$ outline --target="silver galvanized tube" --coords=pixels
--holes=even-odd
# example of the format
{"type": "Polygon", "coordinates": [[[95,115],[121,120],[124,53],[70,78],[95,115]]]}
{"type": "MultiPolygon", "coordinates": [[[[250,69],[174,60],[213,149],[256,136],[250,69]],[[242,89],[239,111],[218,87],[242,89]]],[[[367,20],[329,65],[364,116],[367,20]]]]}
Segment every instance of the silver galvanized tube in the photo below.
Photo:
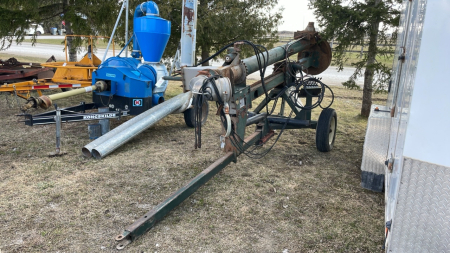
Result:
{"type": "MultiPolygon", "coordinates": [[[[169,100],[150,109],[143,113],[142,113],[127,121],[110,131],[106,134],[100,137],[88,144],[82,148],[82,152],[85,157],[91,157],[93,149],[105,142],[116,135],[119,135],[122,131],[126,130],[141,120],[147,117],[156,110],[159,110],[156,108],[164,108],[165,106],[174,103],[177,99],[177,105],[180,105],[176,110],[178,109],[186,103],[186,101],[190,101],[192,94],[191,92],[187,92],[179,95],[169,100]]],[[[167,113],[164,117],[169,114],[171,113],[167,113]]]]}
{"type": "Polygon", "coordinates": [[[93,148],[91,153],[95,158],[100,159],[104,157],[142,132],[150,127],[168,115],[178,110],[191,100],[192,95],[191,91],[186,93],[183,93],[173,98],[150,109],[125,123],[120,126],[121,130],[114,132],[115,129],[98,139],[105,139],[101,143],[93,148]]]}

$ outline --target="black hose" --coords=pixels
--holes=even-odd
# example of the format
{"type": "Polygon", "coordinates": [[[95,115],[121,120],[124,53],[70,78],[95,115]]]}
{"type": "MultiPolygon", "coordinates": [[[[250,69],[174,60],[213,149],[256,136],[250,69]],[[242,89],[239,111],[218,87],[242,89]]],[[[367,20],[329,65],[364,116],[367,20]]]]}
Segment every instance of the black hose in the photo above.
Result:
{"type": "MultiPolygon", "coordinates": [[[[264,76],[269,60],[269,54],[267,48],[261,45],[257,45],[245,40],[241,40],[227,45],[211,56],[199,63],[198,66],[214,58],[226,49],[238,42],[243,42],[253,48],[256,58],[258,64],[261,81],[267,102],[266,107],[267,116],[272,115],[277,104],[278,99],[285,93],[288,88],[294,86],[295,90],[289,93],[289,98],[300,108],[304,110],[311,110],[319,106],[323,109],[330,107],[334,100],[334,94],[329,86],[326,85],[317,78],[310,77],[306,79],[302,72],[302,65],[295,64],[291,64],[287,54],[289,45],[285,50],[285,58],[286,65],[284,69],[285,75],[285,83],[287,83],[286,76],[289,76],[294,79],[293,85],[285,85],[279,94],[273,98],[269,97],[264,81],[264,76]],[[297,100],[299,97],[294,98],[294,94],[299,94],[301,88],[309,96],[314,96],[307,90],[307,86],[312,84],[317,85],[319,82],[321,90],[316,102],[309,106],[303,106],[298,104],[297,100]],[[322,103],[326,88],[330,90],[332,98],[330,104],[326,107],[322,107],[322,103]],[[269,113],[268,104],[270,100],[274,100],[273,106],[269,113]],[[267,59],[263,52],[261,48],[267,53],[267,59]],[[297,77],[297,73],[300,73],[300,77],[297,77]]],[[[215,93],[219,94],[215,81],[222,76],[215,75],[205,79],[200,90],[200,94],[194,106],[195,116],[195,130],[196,138],[195,142],[196,148],[201,146],[201,120],[203,103],[212,98],[212,93],[207,86],[209,82],[213,88],[215,93]]],[[[263,157],[270,152],[281,136],[292,117],[293,111],[291,111],[273,144],[267,149],[262,152],[256,153],[257,146],[248,150],[244,150],[245,142],[236,132],[232,123],[231,133],[229,137],[229,141],[237,150],[239,154],[244,154],[250,158],[259,159],[263,157]]],[[[220,109],[220,119],[225,129],[226,127],[226,119],[224,111],[220,109]]],[[[219,108],[225,104],[219,95],[216,104],[219,108]]]]}

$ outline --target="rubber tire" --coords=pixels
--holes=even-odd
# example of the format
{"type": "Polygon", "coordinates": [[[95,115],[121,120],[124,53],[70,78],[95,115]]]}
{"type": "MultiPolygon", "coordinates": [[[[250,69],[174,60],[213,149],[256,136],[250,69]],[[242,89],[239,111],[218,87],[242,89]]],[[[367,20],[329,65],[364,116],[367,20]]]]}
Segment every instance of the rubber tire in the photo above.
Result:
{"type": "Polygon", "coordinates": [[[322,152],[326,152],[330,151],[333,147],[335,139],[337,126],[337,115],[335,110],[331,108],[327,108],[322,111],[319,117],[316,129],[316,146],[318,150],[322,152]],[[330,134],[332,139],[330,141],[330,134]]]}
{"type": "MultiPolygon", "coordinates": [[[[185,122],[188,127],[193,128],[195,127],[195,118],[194,109],[193,107],[183,112],[185,122]]],[[[203,118],[202,121],[202,126],[206,123],[209,112],[209,104],[208,102],[203,104],[202,111],[203,118]],[[206,112],[204,111],[205,109],[206,111],[206,112]]],[[[196,100],[196,99],[194,96],[192,104],[195,104],[196,100]]]]}

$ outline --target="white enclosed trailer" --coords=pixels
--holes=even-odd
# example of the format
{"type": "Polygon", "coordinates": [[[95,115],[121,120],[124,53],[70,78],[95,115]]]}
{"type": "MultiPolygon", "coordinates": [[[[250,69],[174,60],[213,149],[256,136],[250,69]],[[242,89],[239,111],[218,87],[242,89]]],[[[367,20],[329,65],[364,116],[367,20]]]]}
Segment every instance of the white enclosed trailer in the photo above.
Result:
{"type": "Polygon", "coordinates": [[[404,0],[400,24],[401,28],[397,44],[393,76],[386,105],[374,105],[369,119],[364,148],[362,166],[362,186],[375,191],[385,190],[386,252],[450,252],[450,80],[450,0],[404,0]],[[375,112],[375,106],[380,109],[375,112]]]}

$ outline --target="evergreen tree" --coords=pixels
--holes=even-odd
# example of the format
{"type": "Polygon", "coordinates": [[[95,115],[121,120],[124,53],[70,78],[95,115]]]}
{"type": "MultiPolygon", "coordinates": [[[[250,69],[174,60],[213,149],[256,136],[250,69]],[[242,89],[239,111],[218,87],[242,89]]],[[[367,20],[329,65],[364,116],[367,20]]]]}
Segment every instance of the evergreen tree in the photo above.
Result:
{"type": "MultiPolygon", "coordinates": [[[[206,59],[213,53],[231,42],[244,39],[260,44],[271,46],[277,41],[277,27],[281,21],[281,12],[272,11],[279,1],[277,0],[199,0],[197,19],[197,29],[196,52],[202,59],[206,59]]],[[[165,52],[164,57],[173,57],[181,37],[181,28],[182,0],[154,0],[158,5],[161,17],[172,21],[171,36],[165,52]]],[[[132,13],[141,0],[130,0],[130,8],[132,13]]],[[[252,52],[249,50],[244,50],[243,54],[248,55],[252,52]]]]}
{"type": "Polygon", "coordinates": [[[401,0],[310,0],[310,7],[314,9],[315,14],[320,26],[323,28],[322,36],[330,41],[333,40],[340,44],[334,48],[333,61],[342,71],[343,65],[348,58],[346,51],[352,48],[364,46],[368,46],[368,50],[362,56],[359,61],[353,64],[357,68],[354,73],[344,85],[349,86],[355,85],[355,79],[360,76],[364,75],[363,98],[361,111],[361,115],[365,117],[369,117],[372,100],[372,94],[374,85],[380,85],[387,82],[390,78],[391,71],[390,68],[379,62],[377,62],[376,57],[388,57],[393,55],[393,48],[385,47],[379,47],[380,44],[385,45],[395,44],[397,29],[399,22],[400,9],[401,0]],[[377,83],[374,83],[374,75],[377,76],[377,83]],[[364,74],[361,73],[365,67],[364,74]]]}
{"type": "MultiPolygon", "coordinates": [[[[65,21],[67,34],[99,35],[110,36],[123,2],[115,0],[94,0],[86,1],[64,0],[3,0],[0,4],[0,15],[5,18],[0,19],[0,50],[8,48],[14,40],[18,43],[23,41],[24,31],[32,23],[39,23],[59,17],[65,21]]],[[[197,30],[197,51],[205,59],[214,51],[231,42],[243,39],[270,46],[276,41],[276,35],[277,27],[281,20],[281,13],[272,11],[279,0],[199,0],[197,30]]],[[[160,16],[172,22],[171,35],[164,57],[168,58],[174,56],[180,40],[181,30],[182,0],[154,0],[160,11],[160,16]]],[[[124,37],[125,29],[125,13],[123,13],[115,34],[115,40],[121,46],[125,45],[124,37]]],[[[133,30],[132,25],[134,10],[143,0],[129,0],[129,38],[131,38],[133,30]]],[[[76,39],[73,45],[69,41],[71,55],[75,55],[76,49],[80,44],[76,39]]]]}
{"type": "MultiPolygon", "coordinates": [[[[64,21],[67,35],[75,34],[82,35],[89,35],[104,34],[108,31],[111,31],[117,14],[120,9],[118,1],[106,0],[94,0],[86,1],[64,0],[2,0],[0,3],[0,14],[2,18],[0,21],[0,50],[8,49],[13,42],[19,43],[23,41],[25,35],[25,30],[29,28],[32,23],[44,23],[48,21],[54,21],[59,19],[59,22],[64,21]]],[[[76,50],[82,43],[81,38],[75,37],[68,37],[69,61],[76,61],[76,50]]],[[[36,42],[36,36],[32,36],[32,42],[36,42]]]]}

